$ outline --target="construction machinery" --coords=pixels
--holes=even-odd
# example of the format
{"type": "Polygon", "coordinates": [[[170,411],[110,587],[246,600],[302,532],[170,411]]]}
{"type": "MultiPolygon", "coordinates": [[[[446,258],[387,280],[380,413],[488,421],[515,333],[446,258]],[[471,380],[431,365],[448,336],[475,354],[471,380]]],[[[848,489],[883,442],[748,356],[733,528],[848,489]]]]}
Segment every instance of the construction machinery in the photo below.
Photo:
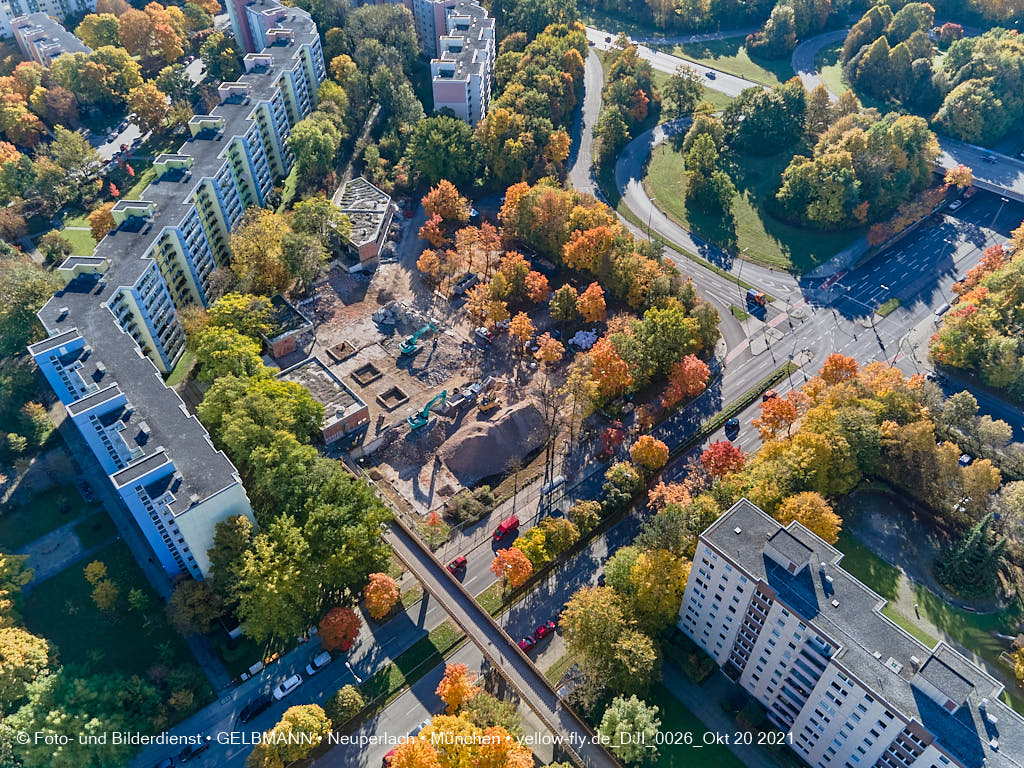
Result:
{"type": "Polygon", "coordinates": [[[429,423],[431,410],[435,403],[439,402],[443,408],[447,400],[447,390],[443,390],[440,394],[431,399],[424,407],[421,411],[412,415],[407,418],[407,422],[412,430],[417,430],[422,428],[429,423]]]}
{"type": "Polygon", "coordinates": [[[500,406],[501,402],[496,394],[492,392],[488,392],[478,399],[478,410],[483,413],[490,411],[500,406]]]}
{"type": "Polygon", "coordinates": [[[402,356],[412,355],[420,349],[419,341],[422,335],[429,332],[433,332],[437,331],[437,327],[433,322],[429,322],[412,335],[406,338],[400,346],[400,352],[402,356]]]}

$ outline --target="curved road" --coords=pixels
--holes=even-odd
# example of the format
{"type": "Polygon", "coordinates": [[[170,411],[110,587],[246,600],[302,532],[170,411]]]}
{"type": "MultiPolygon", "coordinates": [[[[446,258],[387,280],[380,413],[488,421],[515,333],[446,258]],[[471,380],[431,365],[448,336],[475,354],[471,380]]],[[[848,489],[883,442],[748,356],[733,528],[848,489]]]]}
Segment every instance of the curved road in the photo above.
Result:
{"type": "MultiPolygon", "coordinates": [[[[850,29],[842,29],[823,33],[803,41],[794,49],[791,59],[792,69],[801,80],[808,91],[814,90],[817,86],[825,84],[818,72],[816,65],[817,54],[825,47],[844,39],[848,33],[850,29]]],[[[829,90],[830,94],[834,100],[839,95],[829,90]]]]}

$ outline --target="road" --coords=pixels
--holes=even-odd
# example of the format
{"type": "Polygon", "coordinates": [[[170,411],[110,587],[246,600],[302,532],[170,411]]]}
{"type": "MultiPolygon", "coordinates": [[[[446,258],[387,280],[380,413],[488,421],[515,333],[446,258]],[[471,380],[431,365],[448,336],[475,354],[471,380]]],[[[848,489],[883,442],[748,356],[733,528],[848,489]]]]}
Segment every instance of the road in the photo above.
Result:
{"type": "Polygon", "coordinates": [[[591,49],[585,62],[584,85],[584,100],[573,133],[574,139],[570,153],[568,178],[574,188],[600,197],[593,171],[594,139],[593,133],[600,111],[604,74],[599,56],[591,49]]]}
{"type": "MultiPolygon", "coordinates": [[[[818,73],[816,62],[817,55],[820,50],[834,43],[845,39],[849,29],[842,29],[826,32],[801,42],[793,51],[791,59],[792,69],[801,80],[808,92],[825,83],[818,73]]],[[[836,94],[831,94],[835,99],[836,94]]]]}

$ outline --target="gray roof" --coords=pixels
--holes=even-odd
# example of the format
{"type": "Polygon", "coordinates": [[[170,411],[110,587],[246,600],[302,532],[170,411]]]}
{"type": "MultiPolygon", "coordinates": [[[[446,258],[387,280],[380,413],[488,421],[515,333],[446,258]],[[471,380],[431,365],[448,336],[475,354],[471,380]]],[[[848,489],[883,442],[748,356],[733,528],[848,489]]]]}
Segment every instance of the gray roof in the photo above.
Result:
{"type": "Polygon", "coordinates": [[[886,601],[839,566],[843,554],[795,521],[785,529],[812,551],[812,566],[792,575],[764,554],[768,539],[782,528],[777,522],[744,498],[704,531],[700,537],[753,577],[770,585],[779,597],[839,648],[833,658],[845,671],[908,720],[916,720],[935,736],[938,744],[969,768],[1021,768],[1024,764],[1024,719],[997,698],[1005,686],[943,642],[933,651],[880,613],[886,601]],[[917,673],[948,695],[962,695],[965,705],[950,714],[913,683],[917,673]],[[999,745],[995,750],[990,743],[995,738],[999,745]]]}
{"type": "Polygon", "coordinates": [[[378,239],[381,227],[385,224],[392,205],[391,197],[363,177],[357,177],[346,182],[337,188],[332,201],[351,220],[352,228],[349,240],[357,247],[374,242],[378,239]]]}
{"type": "Polygon", "coordinates": [[[467,29],[456,28],[442,36],[459,36],[463,38],[461,50],[457,51],[450,49],[442,52],[434,61],[455,62],[455,72],[452,79],[465,80],[470,74],[481,74],[483,67],[483,51],[488,39],[493,38],[495,22],[477,2],[463,1],[446,10],[447,17],[469,17],[469,24],[467,29]]]}
{"type": "Polygon", "coordinates": [[[12,28],[19,28],[22,35],[30,31],[34,27],[42,30],[43,35],[30,42],[26,45],[39,47],[49,45],[59,46],[60,54],[56,49],[44,52],[52,60],[62,53],[88,53],[93,50],[68,31],[54,18],[43,12],[37,12],[24,15],[11,20],[12,28]]]}
{"type": "Polygon", "coordinates": [[[805,563],[812,553],[812,549],[803,543],[791,533],[785,529],[781,528],[770,536],[767,541],[782,554],[789,558],[793,563],[800,564],[805,563]]]}
{"type": "Polygon", "coordinates": [[[271,316],[272,326],[267,336],[271,341],[288,335],[297,331],[301,331],[312,327],[312,322],[293,305],[280,294],[275,294],[271,299],[271,316]]]}
{"type": "Polygon", "coordinates": [[[323,427],[327,427],[343,417],[355,407],[363,407],[364,403],[336,376],[328,368],[319,358],[311,357],[279,373],[278,377],[286,381],[297,383],[305,387],[315,399],[323,405],[325,410],[323,427]]]}

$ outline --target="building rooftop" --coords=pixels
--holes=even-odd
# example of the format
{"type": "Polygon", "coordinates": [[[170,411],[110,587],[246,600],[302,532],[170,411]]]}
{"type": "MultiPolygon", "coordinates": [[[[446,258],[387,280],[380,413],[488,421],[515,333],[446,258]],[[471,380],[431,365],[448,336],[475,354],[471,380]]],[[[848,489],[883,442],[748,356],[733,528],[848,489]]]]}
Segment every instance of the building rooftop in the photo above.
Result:
{"type": "Polygon", "coordinates": [[[271,320],[272,326],[266,337],[272,341],[298,331],[303,331],[312,327],[312,322],[293,305],[280,294],[275,294],[271,299],[271,320]]]}
{"type": "Polygon", "coordinates": [[[484,66],[484,57],[487,46],[493,44],[495,22],[478,3],[464,0],[445,10],[448,33],[439,37],[439,55],[431,61],[435,80],[451,79],[464,80],[474,74],[482,74],[484,66]],[[438,66],[439,63],[447,63],[454,66],[438,66]]]}
{"type": "Polygon", "coordinates": [[[364,407],[364,402],[336,376],[315,356],[288,368],[277,375],[280,379],[300,384],[310,391],[311,395],[326,408],[322,427],[326,429],[353,411],[364,407]]]}
{"type": "Polygon", "coordinates": [[[349,241],[357,247],[377,241],[381,228],[388,218],[387,214],[392,204],[391,197],[363,177],[357,177],[339,186],[332,201],[351,220],[352,230],[349,241]]]}
{"type": "Polygon", "coordinates": [[[46,58],[51,60],[64,53],[88,53],[93,50],[68,31],[54,18],[43,12],[36,12],[17,17],[11,21],[12,28],[19,31],[19,35],[26,40],[26,44],[31,44],[45,54],[46,58]]]}
{"type": "Polygon", "coordinates": [[[833,659],[843,670],[908,720],[916,720],[935,736],[938,743],[968,768],[1021,768],[1024,764],[1024,719],[997,698],[1005,686],[943,642],[930,649],[880,613],[886,601],[840,567],[842,553],[794,521],[785,530],[810,551],[810,567],[791,573],[765,552],[780,545],[778,538],[769,543],[783,527],[744,498],[702,533],[700,537],[752,576],[770,586],[780,599],[816,627],[838,649],[833,659]],[[927,689],[934,688],[960,704],[952,712],[937,701],[927,689]]]}

